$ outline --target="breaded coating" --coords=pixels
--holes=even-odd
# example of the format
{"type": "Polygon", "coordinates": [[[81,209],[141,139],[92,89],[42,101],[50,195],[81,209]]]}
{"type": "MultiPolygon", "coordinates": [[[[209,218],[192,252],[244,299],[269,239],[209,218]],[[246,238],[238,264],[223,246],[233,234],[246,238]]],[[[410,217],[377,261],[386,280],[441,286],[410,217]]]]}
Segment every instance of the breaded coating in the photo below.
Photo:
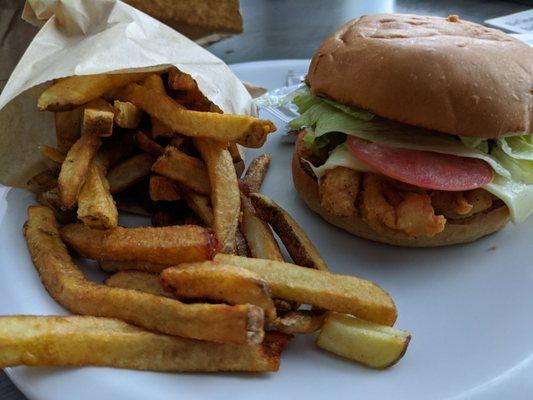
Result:
{"type": "Polygon", "coordinates": [[[359,191],[361,177],[361,173],[345,167],[337,167],[327,171],[321,178],[319,182],[319,190],[321,206],[333,215],[344,217],[352,217],[357,211],[356,206],[356,202],[359,191]]]}

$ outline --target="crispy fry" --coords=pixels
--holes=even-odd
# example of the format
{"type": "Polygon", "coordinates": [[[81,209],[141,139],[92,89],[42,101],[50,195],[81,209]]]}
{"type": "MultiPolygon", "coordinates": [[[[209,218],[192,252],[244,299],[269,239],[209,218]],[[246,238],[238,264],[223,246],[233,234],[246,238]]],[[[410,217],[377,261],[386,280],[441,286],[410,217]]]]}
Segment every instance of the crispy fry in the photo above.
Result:
{"type": "Polygon", "coordinates": [[[82,257],[100,260],[141,261],[164,264],[178,264],[184,262],[208,260],[212,258],[217,246],[212,234],[208,229],[197,226],[177,226],[156,228],[152,227],[128,228],[118,227],[104,231],[92,229],[82,224],[65,225],[60,230],[62,239],[82,257]]]}
{"type": "Polygon", "coordinates": [[[66,155],[56,148],[46,145],[40,145],[39,147],[43,155],[50,160],[55,163],[60,164],[65,160],[66,155]]]}
{"type": "Polygon", "coordinates": [[[270,154],[262,154],[254,159],[250,164],[246,172],[244,177],[242,178],[242,182],[246,189],[246,194],[257,192],[259,192],[269,166],[271,159],[270,154]]]}
{"type": "MultiPolygon", "coordinates": [[[[45,287],[53,298],[72,312],[84,315],[114,317],[153,330],[169,334],[205,340],[233,343],[259,343],[263,337],[263,310],[257,306],[247,305],[234,306],[205,304],[194,304],[186,305],[177,301],[132,290],[113,288],[93,283],[86,279],[70,257],[60,237],[52,211],[46,207],[34,206],[28,208],[28,220],[25,225],[24,231],[31,257],[45,287]]],[[[105,231],[96,231],[102,236],[106,235],[105,231]]]]}
{"type": "Polygon", "coordinates": [[[252,193],[250,197],[255,208],[257,216],[269,223],[281,239],[295,263],[300,266],[317,269],[323,271],[328,271],[329,269],[317,250],[311,242],[306,234],[294,219],[284,210],[273,201],[264,195],[257,193],[252,193]]]}
{"type": "Polygon", "coordinates": [[[171,298],[176,298],[172,292],[165,289],[162,284],[159,275],[140,271],[120,271],[107,278],[104,282],[108,286],[128,289],[132,289],[151,294],[171,298]]]}
{"type": "Polygon", "coordinates": [[[116,165],[110,170],[107,176],[107,179],[109,183],[110,191],[113,194],[118,193],[131,186],[149,174],[155,161],[155,158],[149,154],[144,153],[142,154],[136,155],[116,165]]]}
{"type": "Polygon", "coordinates": [[[277,261],[284,261],[283,255],[282,255],[278,244],[272,233],[270,227],[262,220],[256,216],[253,206],[249,198],[241,194],[241,198],[242,216],[240,224],[240,229],[245,237],[252,256],[255,258],[269,259],[277,261]]]}
{"type": "Polygon", "coordinates": [[[267,327],[269,330],[273,330],[289,334],[305,334],[312,333],[320,329],[324,322],[327,313],[322,311],[306,310],[300,310],[298,311],[290,311],[281,317],[267,323],[267,327]]]}
{"type": "Polygon", "coordinates": [[[175,67],[171,67],[168,72],[168,85],[170,89],[177,90],[182,90],[186,91],[193,90],[197,89],[197,85],[193,78],[189,74],[182,72],[175,67]]]}
{"type": "Polygon", "coordinates": [[[122,128],[126,128],[133,129],[138,127],[141,117],[142,111],[130,102],[123,102],[116,100],[113,102],[114,120],[115,124],[122,128]]]}
{"type": "Polygon", "coordinates": [[[145,272],[155,274],[159,274],[163,270],[170,267],[172,264],[160,264],[147,262],[133,261],[123,261],[103,260],[99,261],[99,265],[102,270],[108,272],[112,272],[127,271],[131,270],[145,272]]]}
{"type": "Polygon", "coordinates": [[[176,185],[175,181],[160,175],[151,175],[149,183],[149,190],[150,198],[154,201],[175,201],[181,198],[178,186],[176,185]]]}
{"type": "Polygon", "coordinates": [[[58,112],[54,113],[57,145],[59,150],[66,153],[70,148],[79,138],[81,134],[81,130],[83,111],[83,107],[78,107],[68,111],[58,112]]]}
{"type": "Polygon", "coordinates": [[[272,292],[273,296],[334,311],[349,313],[366,320],[387,325],[391,325],[395,322],[397,315],[395,306],[389,295],[373,282],[352,276],[340,275],[277,261],[247,258],[223,254],[217,254],[213,261],[217,263],[235,265],[257,273],[266,283],[272,292]]]}
{"type": "Polygon", "coordinates": [[[151,89],[135,84],[130,84],[120,93],[120,98],[131,102],[152,116],[165,123],[175,131],[187,136],[213,139],[221,141],[235,141],[246,147],[261,147],[266,140],[266,136],[275,130],[275,126],[270,121],[262,120],[247,116],[195,111],[185,109],[168,96],[151,89]]]}
{"type": "MultiPolygon", "coordinates": [[[[151,120],[152,130],[151,128],[152,137],[156,138],[159,137],[165,137],[172,136],[174,132],[170,127],[155,117],[151,115],[151,120]]],[[[166,92],[162,78],[156,74],[152,74],[146,77],[142,83],[142,86],[155,91],[158,93],[165,95],[166,92]]]]}
{"type": "Polygon", "coordinates": [[[327,318],[316,341],[317,346],[338,355],[374,368],[386,368],[395,364],[402,358],[406,351],[411,338],[410,333],[396,328],[381,325],[361,320],[345,314],[330,313],[327,318]]]}
{"type": "Polygon", "coordinates": [[[213,211],[211,206],[209,197],[195,192],[191,190],[187,189],[183,189],[182,192],[183,197],[188,206],[199,216],[206,226],[211,227],[213,226],[213,211]]]}
{"type": "Polygon", "coordinates": [[[240,195],[236,173],[229,152],[217,142],[205,139],[195,139],[194,143],[206,164],[211,186],[211,192],[210,196],[213,207],[213,227],[216,236],[221,246],[221,252],[230,253],[234,251],[235,245],[235,238],[240,212],[240,195]]]}
{"type": "Polygon", "coordinates": [[[103,99],[101,97],[93,100],[86,104],[83,115],[82,131],[85,133],[105,137],[111,136],[113,132],[114,112],[113,106],[103,99]]]}
{"type": "Polygon", "coordinates": [[[254,304],[264,309],[266,317],[273,321],[276,317],[276,310],[267,286],[257,274],[235,266],[207,262],[205,263],[183,264],[182,266],[169,268],[162,271],[161,276],[164,287],[173,293],[180,299],[188,299],[192,298],[209,299],[221,301],[231,304],[254,304]]]}
{"type": "Polygon", "coordinates": [[[118,226],[118,211],[110,191],[108,181],[106,177],[106,162],[98,154],[93,160],[90,166],[87,178],[78,196],[78,205],[77,216],[83,223],[93,228],[102,229],[108,229],[118,226]]]}
{"type": "Polygon", "coordinates": [[[145,78],[149,73],[121,73],[117,74],[101,74],[95,75],[73,76],[57,80],[57,82],[48,87],[40,96],[38,100],[38,106],[39,110],[57,111],[64,111],[71,110],[76,107],[99,97],[109,91],[123,86],[131,82],[136,82],[145,78]]]}
{"type": "Polygon", "coordinates": [[[90,165],[93,158],[101,144],[101,140],[98,136],[84,133],[70,149],[62,165],[58,180],[58,184],[60,196],[63,206],[68,209],[74,208],[79,193],[87,177],[90,165]]]}
{"type": "Polygon", "coordinates": [[[137,131],[134,136],[135,144],[143,151],[150,154],[155,157],[159,157],[163,153],[165,149],[164,148],[141,131],[137,131]]]}
{"type": "Polygon", "coordinates": [[[157,159],[152,168],[154,172],[172,179],[189,188],[203,194],[209,194],[211,190],[208,174],[204,162],[194,157],[192,157],[177,149],[171,146],[167,146],[164,153],[157,159]]]}
{"type": "Polygon", "coordinates": [[[234,253],[240,256],[246,257],[250,257],[251,255],[246,239],[240,230],[241,229],[237,229],[235,238],[236,242],[234,253]]]}
{"type": "Polygon", "coordinates": [[[56,168],[50,168],[39,173],[34,176],[28,180],[27,185],[28,189],[32,192],[38,194],[57,187],[58,171],[56,168]]]}
{"type": "Polygon", "coordinates": [[[268,333],[262,343],[241,345],[208,342],[171,336],[150,332],[115,319],[84,316],[59,317],[55,316],[0,316],[0,340],[2,347],[0,354],[0,368],[11,367],[20,365],[39,366],[103,366],[141,370],[185,372],[200,371],[206,372],[225,371],[240,371],[253,372],[278,370],[281,351],[291,337],[278,333],[268,333]]]}

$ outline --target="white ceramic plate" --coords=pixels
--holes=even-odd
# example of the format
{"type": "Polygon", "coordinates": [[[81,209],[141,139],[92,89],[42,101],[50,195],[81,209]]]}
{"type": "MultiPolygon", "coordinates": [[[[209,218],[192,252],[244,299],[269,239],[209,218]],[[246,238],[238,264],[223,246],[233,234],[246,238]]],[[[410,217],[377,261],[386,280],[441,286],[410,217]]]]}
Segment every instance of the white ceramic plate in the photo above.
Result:
{"type": "MultiPolygon", "coordinates": [[[[532,257],[533,219],[519,226],[511,225],[501,232],[472,244],[439,249],[402,249],[360,240],[324,223],[319,217],[309,211],[293,190],[290,171],[290,157],[292,146],[280,143],[279,136],[274,133],[263,150],[249,152],[248,159],[261,152],[270,152],[274,158],[264,186],[264,192],[275,199],[301,223],[334,272],[356,275],[376,281],[391,294],[399,310],[398,326],[412,331],[413,339],[406,355],[399,364],[385,371],[370,370],[315,349],[312,337],[297,337],[284,353],[280,371],[275,374],[181,374],[153,373],[101,368],[10,368],[7,372],[16,385],[31,399],[45,400],[142,399],[164,398],[185,399],[320,399],[331,397],[338,399],[421,399],[531,399],[533,394],[533,280],[532,257]]],[[[31,194],[11,189],[0,203],[0,314],[65,314],[64,310],[51,299],[41,285],[29,258],[21,231],[27,205],[32,203],[31,194]]],[[[307,62],[299,60],[246,63],[232,66],[241,79],[273,89],[286,84],[289,69],[294,77],[306,71],[307,62]]],[[[92,270],[92,279],[102,279],[101,274],[92,270]]]]}

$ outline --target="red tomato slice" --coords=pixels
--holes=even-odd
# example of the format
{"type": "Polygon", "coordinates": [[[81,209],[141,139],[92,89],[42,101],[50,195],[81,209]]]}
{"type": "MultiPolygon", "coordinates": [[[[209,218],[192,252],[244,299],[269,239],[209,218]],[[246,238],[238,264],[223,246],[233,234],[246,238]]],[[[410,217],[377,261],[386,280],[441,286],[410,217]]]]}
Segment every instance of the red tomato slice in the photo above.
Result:
{"type": "Polygon", "coordinates": [[[356,157],[376,171],[391,178],[416,186],[431,189],[450,191],[458,191],[469,190],[481,187],[492,181],[494,173],[491,167],[483,160],[431,152],[390,147],[349,136],[348,143],[350,148],[356,157]]]}

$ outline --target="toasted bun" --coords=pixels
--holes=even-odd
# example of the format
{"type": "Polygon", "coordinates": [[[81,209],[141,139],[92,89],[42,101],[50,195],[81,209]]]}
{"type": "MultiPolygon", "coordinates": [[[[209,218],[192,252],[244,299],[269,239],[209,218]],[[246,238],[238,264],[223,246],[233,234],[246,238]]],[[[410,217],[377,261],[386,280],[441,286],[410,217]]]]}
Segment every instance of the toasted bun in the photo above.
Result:
{"type": "Polygon", "coordinates": [[[423,237],[409,238],[402,236],[377,232],[373,230],[370,226],[357,215],[353,217],[340,217],[330,214],[321,206],[318,189],[318,183],[302,167],[299,155],[294,151],[292,162],[292,170],[294,185],[301,197],[309,207],[327,221],[357,236],[375,241],[398,246],[411,247],[434,247],[471,242],[502,229],[509,220],[509,210],[505,205],[479,213],[463,220],[448,220],[443,231],[432,237],[423,237]]]}
{"type": "Polygon", "coordinates": [[[347,23],[324,41],[312,60],[307,79],[313,93],[342,103],[361,107],[383,117],[405,123],[456,135],[493,138],[515,134],[531,134],[533,123],[533,49],[500,31],[458,19],[454,16],[446,18],[396,14],[378,14],[362,17],[347,23]]]}

